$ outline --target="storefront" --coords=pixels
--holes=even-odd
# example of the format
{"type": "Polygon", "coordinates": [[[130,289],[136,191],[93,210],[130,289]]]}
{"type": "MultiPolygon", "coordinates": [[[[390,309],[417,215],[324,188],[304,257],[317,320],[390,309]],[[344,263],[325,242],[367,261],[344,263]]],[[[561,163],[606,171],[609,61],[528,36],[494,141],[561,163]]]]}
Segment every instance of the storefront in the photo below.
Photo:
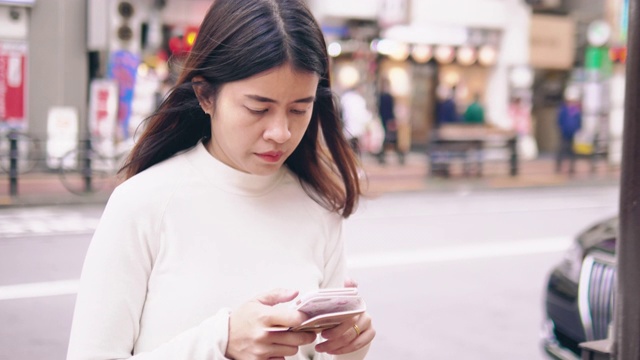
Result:
{"type": "Polygon", "coordinates": [[[435,26],[415,28],[395,26],[383,32],[383,37],[377,44],[377,51],[383,55],[379,73],[382,78],[388,78],[391,82],[393,91],[399,101],[399,115],[410,126],[411,142],[415,148],[426,145],[431,131],[438,121],[436,108],[438,103],[451,98],[456,106],[456,121],[463,121],[462,117],[468,105],[478,96],[481,103],[487,104],[487,94],[490,77],[496,64],[501,34],[499,30],[470,28],[459,26],[439,27],[435,26]],[[421,34],[433,34],[428,37],[421,34]]]}
{"type": "Polygon", "coordinates": [[[28,98],[27,94],[28,58],[28,49],[29,7],[33,6],[35,0],[0,1],[0,125],[26,130],[28,126],[28,98]]]}
{"type": "Polygon", "coordinates": [[[509,128],[513,126],[508,114],[509,84],[509,72],[515,66],[528,65],[528,32],[530,8],[521,1],[469,0],[442,1],[436,0],[390,0],[380,1],[377,9],[360,0],[347,3],[332,0],[311,2],[313,11],[322,23],[330,43],[329,47],[339,48],[342,54],[335,57],[335,72],[344,74],[338,79],[358,78],[371,83],[374,90],[378,89],[380,80],[388,78],[395,99],[400,141],[404,148],[425,146],[435,122],[437,95],[451,92],[456,98],[459,113],[463,112],[475,95],[479,96],[485,108],[487,122],[502,128],[509,128]],[[362,38],[355,42],[332,23],[336,18],[375,21],[379,28],[379,37],[364,45],[362,38]],[[359,51],[344,51],[351,48],[366,49],[359,51]],[[371,52],[377,61],[371,65],[371,52]],[[374,73],[374,79],[369,79],[374,73]]]}
{"type": "Polygon", "coordinates": [[[380,75],[393,78],[406,79],[406,84],[400,81],[397,94],[407,111],[402,113],[410,127],[412,147],[421,147],[425,145],[436,122],[436,107],[438,102],[451,96],[456,104],[456,114],[460,117],[474,98],[478,97],[485,110],[485,122],[506,129],[513,128],[513,123],[509,116],[508,105],[510,95],[509,78],[510,72],[514,67],[528,65],[528,45],[527,41],[530,11],[527,5],[519,1],[467,0],[446,1],[424,0],[410,2],[410,15],[407,23],[390,25],[381,30],[381,40],[394,42],[392,51],[381,50],[385,55],[380,68],[380,75]]]}
{"type": "Polygon", "coordinates": [[[534,71],[534,91],[530,99],[532,107],[532,127],[540,153],[546,153],[555,152],[559,143],[557,120],[557,112],[560,105],[563,101],[565,89],[570,81],[576,60],[576,25],[574,19],[566,15],[533,14],[531,21],[531,29],[529,41],[530,47],[530,65],[534,71]]]}
{"type": "Polygon", "coordinates": [[[559,139],[557,119],[558,110],[567,95],[577,97],[582,105],[582,127],[575,137],[575,152],[585,156],[594,155],[596,159],[607,158],[610,163],[619,164],[621,157],[621,148],[623,116],[626,48],[626,33],[628,18],[628,0],[609,0],[605,1],[573,2],[574,7],[566,9],[567,15],[562,16],[556,15],[535,14],[532,19],[531,43],[531,65],[535,68],[534,103],[535,133],[541,152],[556,152],[559,139]]]}

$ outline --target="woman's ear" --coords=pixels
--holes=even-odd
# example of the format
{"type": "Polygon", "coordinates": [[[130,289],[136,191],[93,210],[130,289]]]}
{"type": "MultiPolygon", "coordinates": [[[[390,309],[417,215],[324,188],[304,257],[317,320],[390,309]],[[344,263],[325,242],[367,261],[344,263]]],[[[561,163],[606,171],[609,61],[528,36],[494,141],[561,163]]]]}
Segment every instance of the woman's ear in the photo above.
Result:
{"type": "Polygon", "coordinates": [[[214,109],[213,107],[214,99],[210,96],[210,92],[208,90],[208,85],[205,79],[201,76],[196,76],[192,78],[192,84],[195,94],[202,109],[206,114],[212,114],[214,109]]]}

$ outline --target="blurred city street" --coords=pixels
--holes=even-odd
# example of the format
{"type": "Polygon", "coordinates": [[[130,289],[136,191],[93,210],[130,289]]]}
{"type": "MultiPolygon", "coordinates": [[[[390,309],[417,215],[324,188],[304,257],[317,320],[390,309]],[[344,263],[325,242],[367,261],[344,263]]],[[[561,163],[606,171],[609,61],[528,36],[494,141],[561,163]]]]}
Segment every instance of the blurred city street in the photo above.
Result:
{"type": "MultiPolygon", "coordinates": [[[[202,139],[232,139],[227,145],[242,155],[269,148],[266,159],[294,159],[296,166],[315,167],[312,157],[281,157],[291,139],[313,140],[306,127],[272,144],[266,121],[250,122],[263,135],[229,136],[225,129],[240,131],[235,117],[271,118],[284,103],[283,114],[307,114],[278,99],[279,88],[294,92],[298,80],[317,74],[321,80],[291,103],[327,107],[310,111],[318,141],[305,149],[327,149],[339,161],[341,135],[358,155],[363,196],[358,211],[344,222],[350,274],[358,283],[377,332],[367,360],[412,359],[548,360],[539,340],[545,333],[551,344],[578,356],[585,341],[609,340],[622,333],[613,320],[613,295],[621,305],[620,289],[611,284],[628,274],[623,265],[639,263],[614,256],[640,252],[619,250],[618,233],[603,231],[598,242],[581,241],[570,253],[577,234],[593,223],[618,214],[620,200],[635,199],[638,170],[629,166],[638,155],[638,107],[624,100],[637,97],[638,43],[639,0],[302,0],[311,14],[292,32],[280,11],[293,13],[291,2],[268,1],[274,17],[230,16],[206,26],[213,0],[0,0],[0,360],[65,359],[78,283],[87,248],[128,154],[134,154],[131,169],[146,169],[146,159],[164,159],[202,139]],[[291,80],[269,82],[265,89],[248,87],[242,99],[259,102],[260,109],[241,103],[220,101],[229,83],[248,81],[291,67],[291,80]],[[254,31],[250,37],[237,35],[252,27],[232,25],[241,18],[262,29],[261,17],[279,19],[277,32],[287,43],[258,46],[250,42],[267,39],[269,31],[254,31]],[[563,274],[561,302],[549,300],[548,274],[564,258],[574,272],[563,274]],[[602,287],[586,268],[605,245],[607,280],[602,287]],[[307,26],[319,38],[287,50],[307,26]],[[600,310],[598,335],[590,317],[600,310]],[[234,109],[219,116],[220,102],[234,109]],[[243,60],[223,60],[237,50],[243,60]],[[330,80],[331,102],[326,95],[324,81],[330,80]],[[212,126],[222,120],[234,126],[212,126]]],[[[634,345],[640,331],[637,327],[625,345],[634,345]]],[[[221,271],[228,268],[201,258],[221,271]]],[[[234,0],[229,5],[254,8],[234,0]]],[[[285,134],[295,127],[286,121],[285,134]]]]}
{"type": "MultiPolygon", "coordinates": [[[[618,198],[617,185],[505,189],[466,189],[462,187],[456,190],[389,192],[364,200],[359,211],[346,222],[345,229],[351,275],[357,280],[373,317],[378,334],[367,359],[545,359],[538,345],[540,327],[543,317],[542,294],[545,278],[551,267],[561,259],[576,232],[593,222],[616,213],[618,198]]],[[[84,254],[103,207],[102,204],[72,204],[61,206],[7,207],[0,209],[0,324],[0,359],[63,359],[65,355],[77,283],[84,254]]]]}

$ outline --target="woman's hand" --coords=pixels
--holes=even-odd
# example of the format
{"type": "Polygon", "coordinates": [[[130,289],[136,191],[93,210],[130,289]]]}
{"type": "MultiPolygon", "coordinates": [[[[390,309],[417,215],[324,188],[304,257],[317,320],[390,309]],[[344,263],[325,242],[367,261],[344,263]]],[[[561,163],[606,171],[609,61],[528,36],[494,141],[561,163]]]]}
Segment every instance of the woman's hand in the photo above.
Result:
{"type": "Polygon", "coordinates": [[[244,304],[230,314],[229,327],[229,338],[225,356],[232,359],[265,360],[284,359],[285,356],[292,356],[298,352],[299,346],[311,343],[316,340],[316,334],[307,332],[271,332],[264,329],[275,326],[293,327],[299,325],[306,319],[304,314],[295,310],[282,307],[273,307],[277,304],[291,301],[298,295],[298,291],[280,289],[276,289],[262,295],[244,304]]]}
{"type": "MultiPolygon", "coordinates": [[[[334,328],[326,330],[321,333],[326,340],[315,347],[316,351],[321,352],[326,352],[333,355],[349,353],[357,350],[369,344],[374,338],[376,333],[372,326],[371,318],[366,312],[353,318],[349,321],[346,321],[334,328]]],[[[351,278],[347,278],[344,282],[344,287],[358,287],[357,282],[351,278]]]]}
{"type": "Polygon", "coordinates": [[[346,321],[336,327],[322,331],[321,336],[327,340],[315,346],[316,351],[321,352],[325,352],[334,355],[343,354],[353,352],[365,346],[371,342],[375,336],[376,332],[372,325],[371,317],[365,312],[353,318],[349,321],[346,321]]]}

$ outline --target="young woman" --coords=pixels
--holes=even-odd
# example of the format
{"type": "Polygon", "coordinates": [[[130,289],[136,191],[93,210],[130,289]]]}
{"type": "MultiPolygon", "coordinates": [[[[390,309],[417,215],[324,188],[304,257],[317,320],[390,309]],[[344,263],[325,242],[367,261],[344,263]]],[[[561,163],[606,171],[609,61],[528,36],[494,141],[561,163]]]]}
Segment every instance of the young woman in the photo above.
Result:
{"type": "Polygon", "coordinates": [[[147,124],[124,169],[126,180],[113,192],[87,253],[76,305],[67,359],[285,359],[363,359],[375,332],[366,312],[320,334],[266,331],[271,326],[298,326],[306,317],[285,305],[301,293],[316,289],[346,286],[345,259],[341,234],[341,221],[354,211],[360,192],[356,159],[344,137],[330,87],[328,58],[322,32],[302,0],[216,0],[203,20],[198,37],[177,84],[147,124]]]}

